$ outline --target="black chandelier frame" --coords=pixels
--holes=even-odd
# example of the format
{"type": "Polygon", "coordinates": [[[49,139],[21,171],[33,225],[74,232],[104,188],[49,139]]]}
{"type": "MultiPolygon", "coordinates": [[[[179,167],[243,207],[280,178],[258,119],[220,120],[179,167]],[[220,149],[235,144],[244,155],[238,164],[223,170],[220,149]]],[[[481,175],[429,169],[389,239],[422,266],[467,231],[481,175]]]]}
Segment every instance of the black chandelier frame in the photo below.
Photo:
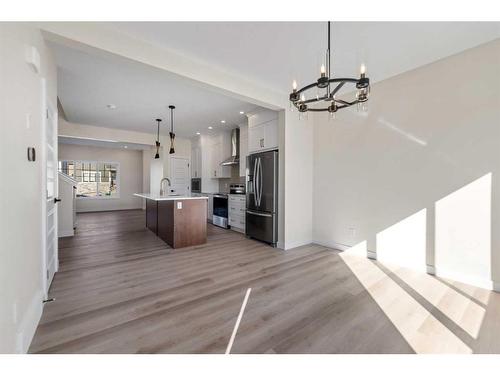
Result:
{"type": "Polygon", "coordinates": [[[361,71],[359,78],[330,78],[331,71],[330,26],[330,21],[328,22],[327,62],[326,72],[322,72],[320,77],[317,81],[298,89],[294,88],[289,97],[291,103],[297,108],[299,112],[320,112],[327,111],[331,113],[335,113],[340,109],[346,108],[356,104],[366,102],[370,92],[370,82],[364,71],[361,71]],[[349,101],[335,98],[335,95],[347,84],[353,84],[357,90],[356,99],[352,101],[349,101]],[[305,92],[313,88],[326,89],[326,94],[309,99],[305,99],[305,92]],[[317,108],[312,108],[307,104],[322,102],[331,102],[327,107],[317,108]],[[331,90],[331,84],[337,84],[333,90],[331,90]]]}

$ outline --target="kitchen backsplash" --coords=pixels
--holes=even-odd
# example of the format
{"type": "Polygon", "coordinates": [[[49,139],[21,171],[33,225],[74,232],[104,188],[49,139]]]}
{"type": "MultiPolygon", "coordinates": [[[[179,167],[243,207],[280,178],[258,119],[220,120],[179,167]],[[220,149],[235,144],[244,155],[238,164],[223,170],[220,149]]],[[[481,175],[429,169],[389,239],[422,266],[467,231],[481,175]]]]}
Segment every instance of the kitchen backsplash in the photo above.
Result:
{"type": "Polygon", "coordinates": [[[231,166],[231,178],[229,178],[219,179],[219,192],[229,193],[229,185],[233,183],[239,183],[244,184],[245,182],[245,177],[240,177],[239,174],[239,165],[235,165],[231,166]]]}

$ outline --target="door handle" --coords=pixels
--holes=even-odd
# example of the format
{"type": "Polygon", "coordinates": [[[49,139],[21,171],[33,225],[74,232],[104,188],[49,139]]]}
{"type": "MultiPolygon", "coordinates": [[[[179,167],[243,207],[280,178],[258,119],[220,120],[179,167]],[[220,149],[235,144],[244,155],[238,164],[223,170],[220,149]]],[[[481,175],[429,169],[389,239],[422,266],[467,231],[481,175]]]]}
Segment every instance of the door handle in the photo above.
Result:
{"type": "Polygon", "coordinates": [[[58,198],[54,198],[54,203],[57,203],[61,201],[62,200],[58,198]]]}

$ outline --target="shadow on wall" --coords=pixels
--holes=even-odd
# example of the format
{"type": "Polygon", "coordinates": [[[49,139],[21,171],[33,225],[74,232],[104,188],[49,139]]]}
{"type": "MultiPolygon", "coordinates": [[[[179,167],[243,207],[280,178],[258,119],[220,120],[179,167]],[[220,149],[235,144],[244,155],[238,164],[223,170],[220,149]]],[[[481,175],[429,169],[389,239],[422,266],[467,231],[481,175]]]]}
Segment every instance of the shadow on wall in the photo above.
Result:
{"type": "Polygon", "coordinates": [[[435,202],[434,206],[425,208],[417,212],[389,227],[378,232],[375,236],[375,240],[367,239],[372,244],[367,255],[384,263],[407,267],[466,282],[486,288],[491,288],[492,253],[491,238],[491,211],[492,173],[488,173],[445,197],[435,202]]]}

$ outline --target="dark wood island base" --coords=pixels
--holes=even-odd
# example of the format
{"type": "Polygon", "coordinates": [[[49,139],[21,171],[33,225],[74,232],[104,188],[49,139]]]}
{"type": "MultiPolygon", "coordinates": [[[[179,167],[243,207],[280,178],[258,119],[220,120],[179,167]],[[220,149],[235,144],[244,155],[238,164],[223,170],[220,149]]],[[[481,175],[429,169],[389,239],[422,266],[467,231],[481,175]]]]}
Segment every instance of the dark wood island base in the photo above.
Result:
{"type": "Polygon", "coordinates": [[[146,199],[146,226],[170,246],[173,248],[180,248],[198,245],[205,244],[207,240],[207,199],[183,199],[181,197],[177,199],[164,200],[146,199]]]}

